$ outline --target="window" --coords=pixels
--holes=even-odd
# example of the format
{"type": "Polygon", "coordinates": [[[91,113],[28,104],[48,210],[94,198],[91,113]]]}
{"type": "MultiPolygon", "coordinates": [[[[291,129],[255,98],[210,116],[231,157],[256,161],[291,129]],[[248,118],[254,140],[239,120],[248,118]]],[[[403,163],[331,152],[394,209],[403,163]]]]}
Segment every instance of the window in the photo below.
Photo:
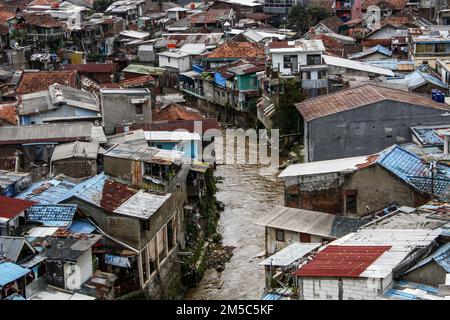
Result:
{"type": "Polygon", "coordinates": [[[303,80],[310,80],[311,78],[311,73],[308,71],[303,71],[303,80]]]}
{"type": "Polygon", "coordinates": [[[143,104],[136,104],[135,107],[135,111],[136,115],[142,115],[143,113],[143,104]]]}
{"type": "Polygon", "coordinates": [[[321,64],[321,55],[307,55],[307,65],[317,65],[321,64]]]}
{"type": "Polygon", "coordinates": [[[281,230],[277,229],[276,232],[276,241],[284,242],[285,241],[284,230],[281,230]]]}
{"type": "Polygon", "coordinates": [[[300,233],[299,238],[301,243],[310,243],[311,241],[311,235],[306,233],[300,233]]]}
{"type": "Polygon", "coordinates": [[[357,191],[355,190],[347,190],[345,191],[346,201],[346,213],[355,214],[356,214],[357,210],[357,191]]]}
{"type": "Polygon", "coordinates": [[[293,62],[296,57],[297,56],[283,56],[283,65],[284,69],[291,69],[293,65],[293,62]]]}

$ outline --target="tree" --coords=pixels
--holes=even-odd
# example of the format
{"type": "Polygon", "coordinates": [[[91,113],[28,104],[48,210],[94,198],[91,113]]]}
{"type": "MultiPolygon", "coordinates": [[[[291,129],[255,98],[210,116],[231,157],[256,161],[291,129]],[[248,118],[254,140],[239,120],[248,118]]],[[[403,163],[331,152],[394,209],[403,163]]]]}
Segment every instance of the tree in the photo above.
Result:
{"type": "Polygon", "coordinates": [[[116,0],[94,0],[93,7],[96,12],[103,12],[116,0]]]}
{"type": "Polygon", "coordinates": [[[296,5],[291,8],[288,15],[288,23],[289,27],[294,29],[297,33],[303,34],[307,32],[310,28],[318,23],[322,20],[330,16],[331,16],[332,12],[327,8],[320,6],[315,5],[304,7],[300,5],[296,5]]]}
{"type": "Polygon", "coordinates": [[[273,127],[279,129],[281,134],[298,133],[300,128],[299,127],[299,123],[302,127],[302,123],[299,112],[295,106],[295,104],[304,100],[304,98],[301,87],[300,82],[293,79],[287,79],[283,84],[283,92],[284,93],[280,94],[276,108],[277,108],[277,112],[274,118],[274,123],[273,127]]]}

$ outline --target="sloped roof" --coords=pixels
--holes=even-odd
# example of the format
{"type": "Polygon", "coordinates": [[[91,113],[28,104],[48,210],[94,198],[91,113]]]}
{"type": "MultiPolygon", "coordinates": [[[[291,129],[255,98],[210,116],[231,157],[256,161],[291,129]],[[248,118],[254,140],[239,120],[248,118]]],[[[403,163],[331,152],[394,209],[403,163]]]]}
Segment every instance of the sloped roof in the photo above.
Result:
{"type": "Polygon", "coordinates": [[[53,226],[67,227],[72,221],[77,209],[77,206],[73,204],[47,205],[38,205],[33,206],[28,209],[26,215],[28,220],[30,221],[42,223],[44,226],[55,227],[53,226]]]}
{"type": "Polygon", "coordinates": [[[33,252],[35,252],[35,250],[29,242],[23,237],[18,237],[0,236],[0,245],[1,243],[0,250],[1,248],[0,255],[0,264],[3,257],[13,262],[21,262],[17,261],[21,252],[23,247],[26,246],[33,252]]]}
{"type": "Polygon", "coordinates": [[[363,58],[372,54],[376,53],[380,53],[388,57],[390,57],[392,56],[392,52],[387,48],[380,45],[376,45],[376,46],[370,48],[364,51],[357,53],[353,54],[347,58],[350,59],[358,59],[363,58]]]}
{"type": "Polygon", "coordinates": [[[206,11],[190,16],[188,19],[191,24],[206,24],[215,23],[219,21],[225,21],[229,19],[231,12],[232,14],[232,9],[224,8],[226,9],[210,9],[206,11]]]}
{"type": "Polygon", "coordinates": [[[42,71],[36,72],[24,71],[20,80],[17,88],[16,93],[20,94],[24,94],[31,93],[48,90],[49,86],[56,83],[66,86],[75,87],[77,86],[77,75],[76,71],[72,70],[68,71],[42,71]]]}
{"type": "Polygon", "coordinates": [[[255,43],[251,42],[242,42],[230,41],[223,44],[207,55],[206,59],[244,59],[248,58],[250,59],[259,58],[263,59],[265,56],[264,50],[255,43]]]}
{"type": "Polygon", "coordinates": [[[365,85],[347,89],[335,93],[306,100],[295,105],[305,120],[308,121],[367,105],[381,101],[388,100],[400,102],[413,105],[417,105],[441,110],[450,111],[450,106],[443,103],[439,103],[424,95],[389,88],[366,83],[365,85]]]}
{"type": "Polygon", "coordinates": [[[26,200],[18,199],[2,196],[0,196],[0,219],[3,218],[8,220],[15,217],[22,212],[35,204],[35,202],[26,200]]]}
{"type": "Polygon", "coordinates": [[[66,159],[73,158],[92,159],[96,159],[99,151],[99,146],[98,142],[92,142],[76,141],[70,143],[60,144],[55,147],[52,155],[51,162],[66,159]]]}
{"type": "Polygon", "coordinates": [[[405,274],[417,269],[427,264],[432,261],[436,262],[441,268],[445,270],[446,273],[450,273],[450,243],[446,243],[440,247],[427,257],[423,259],[406,271],[405,274]]]}
{"type": "Polygon", "coordinates": [[[14,104],[0,104],[0,125],[2,123],[1,122],[5,122],[8,124],[12,125],[16,125],[17,124],[17,120],[16,105],[14,104]]]}
{"type": "Polygon", "coordinates": [[[49,14],[43,13],[20,13],[15,16],[25,19],[26,23],[33,26],[48,28],[62,27],[64,25],[59,21],[53,17],[49,14]]]}
{"type": "Polygon", "coordinates": [[[152,113],[152,121],[177,120],[200,120],[204,117],[199,113],[187,110],[186,108],[176,103],[172,103],[160,109],[154,109],[152,113]]]}
{"type": "Polygon", "coordinates": [[[3,286],[20,278],[32,271],[29,269],[24,268],[20,266],[10,262],[0,263],[0,286],[3,286]]]}
{"type": "Polygon", "coordinates": [[[79,72],[92,73],[111,73],[115,72],[117,68],[117,64],[113,63],[89,63],[85,64],[72,64],[62,65],[62,70],[75,70],[79,72]]]}

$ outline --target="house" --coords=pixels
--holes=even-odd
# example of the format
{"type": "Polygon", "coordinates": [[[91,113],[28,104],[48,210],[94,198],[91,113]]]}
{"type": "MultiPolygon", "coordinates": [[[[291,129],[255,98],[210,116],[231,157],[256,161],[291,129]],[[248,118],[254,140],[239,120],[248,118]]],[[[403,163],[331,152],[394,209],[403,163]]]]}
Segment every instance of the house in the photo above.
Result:
{"type": "Polygon", "coordinates": [[[437,59],[446,60],[450,59],[450,49],[447,49],[447,47],[450,43],[450,38],[441,35],[431,34],[424,35],[411,36],[411,47],[409,55],[414,62],[416,67],[425,64],[429,65],[433,69],[437,69],[437,59]]]}
{"type": "Polygon", "coordinates": [[[10,262],[6,262],[4,263],[0,263],[0,300],[3,300],[15,294],[17,294],[22,297],[22,301],[26,297],[25,290],[27,283],[26,277],[31,271],[30,269],[24,268],[14,263],[10,262]]]}
{"type": "Polygon", "coordinates": [[[224,24],[227,22],[233,25],[235,18],[235,13],[233,9],[208,9],[208,10],[192,15],[187,18],[190,25],[194,28],[217,29],[223,30],[224,24]]]}
{"type": "Polygon", "coordinates": [[[31,184],[31,177],[29,173],[23,172],[14,172],[10,171],[0,170],[0,195],[13,197],[31,184]]]}
{"type": "Polygon", "coordinates": [[[122,17],[125,21],[130,22],[142,16],[145,12],[146,0],[138,0],[136,1],[127,0],[123,1],[115,1],[103,12],[107,14],[116,15],[122,17]]]}
{"type": "Polygon", "coordinates": [[[113,63],[105,63],[103,64],[99,63],[97,64],[68,64],[62,66],[62,70],[75,70],[80,77],[85,76],[91,79],[100,83],[109,83],[113,82],[115,73],[117,70],[117,64],[113,63]]]}
{"type": "Polygon", "coordinates": [[[364,220],[354,218],[344,217],[326,213],[286,207],[276,206],[273,210],[261,216],[255,224],[265,226],[265,243],[266,255],[271,255],[293,243],[320,243],[332,241],[349,233],[357,231],[360,226],[364,224],[364,220]]]}
{"type": "Polygon", "coordinates": [[[184,72],[190,70],[191,66],[191,58],[189,54],[178,50],[170,50],[164,52],[158,53],[159,67],[167,68],[176,72],[184,72]]]}
{"type": "Polygon", "coordinates": [[[18,13],[14,17],[7,20],[7,24],[9,29],[10,41],[14,41],[23,44],[34,44],[37,46],[47,49],[63,40],[65,34],[64,25],[59,21],[57,19],[46,13],[18,13]]]}
{"type": "Polygon", "coordinates": [[[302,87],[307,95],[312,97],[329,92],[328,91],[327,70],[327,66],[322,63],[322,55],[325,50],[322,40],[303,40],[271,42],[268,45],[269,54],[271,58],[271,78],[298,76],[302,87]]]}
{"type": "Polygon", "coordinates": [[[399,85],[403,85],[407,87],[409,91],[430,95],[435,91],[433,90],[439,90],[444,92],[448,92],[448,84],[443,82],[431,72],[428,70],[426,65],[422,65],[413,72],[404,76],[402,76],[386,79],[386,83],[390,86],[399,85]]]}
{"type": "Polygon", "coordinates": [[[19,97],[18,112],[21,125],[40,124],[52,122],[87,121],[94,121],[100,118],[100,108],[99,103],[95,95],[91,93],[67,86],[56,84],[52,84],[46,90],[27,94],[23,94],[19,97]]]}
{"type": "Polygon", "coordinates": [[[15,91],[18,94],[26,94],[38,92],[48,90],[49,86],[56,83],[60,85],[69,87],[78,88],[79,86],[79,80],[76,71],[50,71],[46,72],[24,71],[21,76],[17,87],[15,91]]]}
{"type": "Polygon", "coordinates": [[[25,215],[25,210],[29,208],[35,204],[35,202],[31,201],[11,198],[3,196],[0,196],[0,236],[14,236],[17,231],[19,227],[21,218],[24,219],[25,215]]]}
{"type": "Polygon", "coordinates": [[[321,161],[291,165],[278,176],[285,181],[285,206],[325,212],[333,214],[338,214],[362,216],[382,210],[393,205],[416,207],[425,203],[432,197],[447,199],[449,192],[449,168],[444,165],[439,165],[436,173],[431,177],[428,165],[418,156],[398,146],[394,145],[377,154],[340,159],[321,161]]]}
{"type": "MultiPolygon", "coordinates": [[[[119,295],[144,288],[154,295],[161,282],[165,284],[169,283],[177,264],[173,263],[178,251],[178,244],[182,241],[183,215],[176,203],[177,194],[168,193],[164,194],[149,193],[118,182],[113,177],[102,174],[88,180],[83,189],[76,192],[70,202],[77,203],[80,210],[94,221],[107,240],[106,248],[109,250],[95,253],[101,262],[100,269],[118,275],[118,280],[115,285],[119,288],[119,295]]],[[[120,169],[120,160],[115,159],[115,165],[120,169]]],[[[104,172],[113,172],[108,169],[104,172]]]]}
{"type": "Polygon", "coordinates": [[[371,154],[379,151],[396,143],[402,143],[410,141],[409,126],[442,124],[444,115],[450,109],[446,104],[437,102],[426,96],[371,84],[367,84],[319,97],[308,99],[296,105],[304,120],[304,133],[305,161],[316,161],[371,154]]]}
{"type": "Polygon", "coordinates": [[[392,51],[397,56],[405,56],[408,52],[408,31],[405,25],[401,24],[393,23],[389,23],[385,22],[377,29],[375,29],[365,35],[361,42],[363,50],[367,50],[375,46],[383,46],[388,49],[392,51]]]}
{"type": "Polygon", "coordinates": [[[99,151],[105,151],[99,146],[98,142],[90,142],[76,141],[59,145],[54,148],[50,162],[51,169],[50,169],[52,177],[61,174],[75,178],[86,178],[97,174],[97,160],[99,151]]]}
{"type": "Polygon", "coordinates": [[[100,89],[100,97],[102,112],[103,125],[106,134],[114,134],[116,126],[126,124],[151,122],[151,99],[150,92],[147,88],[138,89],[100,89]]]}
{"type": "Polygon", "coordinates": [[[129,145],[118,145],[107,150],[104,154],[104,169],[105,173],[121,181],[129,184],[133,187],[162,192],[170,192],[175,186],[178,174],[182,174],[185,170],[182,170],[182,162],[183,152],[170,150],[164,150],[151,147],[144,147],[129,145]],[[136,167],[136,171],[131,169],[136,167]]]}
{"type": "Polygon", "coordinates": [[[45,264],[46,270],[46,279],[49,284],[64,289],[73,290],[80,289],[83,283],[93,276],[92,247],[100,240],[102,236],[93,234],[88,236],[83,239],[65,238],[60,238],[46,237],[46,245],[43,249],[40,254],[46,258],[45,264]]]}
{"type": "Polygon", "coordinates": [[[410,281],[417,283],[421,283],[435,287],[438,287],[445,284],[447,274],[450,273],[450,243],[446,243],[435,250],[427,257],[419,261],[409,269],[402,275],[402,280],[410,281]]]}
{"type": "Polygon", "coordinates": [[[357,232],[349,234],[332,242],[323,248],[309,261],[300,266],[295,273],[299,290],[299,297],[303,300],[375,300],[387,289],[391,287],[399,271],[424,255],[433,244],[440,232],[420,229],[414,230],[379,229],[373,230],[363,229],[357,232]]]}
{"type": "Polygon", "coordinates": [[[287,246],[259,263],[258,265],[263,265],[265,269],[266,288],[274,285],[270,283],[271,277],[278,280],[284,273],[286,277],[290,277],[291,273],[297,269],[298,265],[315,253],[317,249],[321,246],[321,243],[307,243],[293,242],[287,246]]]}
{"type": "Polygon", "coordinates": [[[241,42],[229,41],[224,43],[215,49],[210,53],[203,59],[205,65],[207,65],[211,68],[219,67],[228,63],[243,59],[265,59],[265,55],[264,51],[258,44],[251,42],[241,42]]]}
{"type": "Polygon", "coordinates": [[[362,7],[363,9],[362,2],[365,0],[335,0],[333,6],[333,8],[337,17],[343,22],[347,22],[353,20],[361,18],[362,12],[362,7]]]}
{"type": "Polygon", "coordinates": [[[24,262],[29,260],[36,254],[36,250],[24,237],[20,237],[0,236],[0,263],[7,262],[11,262],[16,263],[20,265],[24,262]]]}
{"type": "Polygon", "coordinates": [[[376,6],[380,8],[380,17],[384,19],[390,17],[398,12],[403,11],[409,2],[406,0],[361,0],[361,10],[365,15],[369,14],[368,10],[370,10],[372,6],[376,6]]]}

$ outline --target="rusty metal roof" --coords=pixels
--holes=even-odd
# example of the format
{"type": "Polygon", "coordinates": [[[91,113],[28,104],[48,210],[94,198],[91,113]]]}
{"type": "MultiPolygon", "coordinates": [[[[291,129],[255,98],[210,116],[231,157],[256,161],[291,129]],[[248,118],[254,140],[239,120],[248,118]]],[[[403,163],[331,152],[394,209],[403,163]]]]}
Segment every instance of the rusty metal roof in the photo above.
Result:
{"type": "Polygon", "coordinates": [[[414,105],[418,105],[448,111],[450,111],[450,106],[445,104],[436,102],[429,97],[424,95],[389,88],[370,84],[360,86],[340,91],[335,93],[306,100],[295,105],[305,120],[309,121],[326,116],[356,108],[385,100],[390,100],[414,105]]]}
{"type": "Polygon", "coordinates": [[[15,217],[25,210],[36,204],[35,202],[26,200],[12,198],[4,196],[0,196],[0,222],[2,222],[2,218],[8,220],[15,217]]]}
{"type": "Polygon", "coordinates": [[[358,277],[377,259],[385,252],[391,248],[391,246],[340,246],[330,245],[315,255],[314,259],[298,269],[294,274],[298,276],[309,277],[358,277]]]}

